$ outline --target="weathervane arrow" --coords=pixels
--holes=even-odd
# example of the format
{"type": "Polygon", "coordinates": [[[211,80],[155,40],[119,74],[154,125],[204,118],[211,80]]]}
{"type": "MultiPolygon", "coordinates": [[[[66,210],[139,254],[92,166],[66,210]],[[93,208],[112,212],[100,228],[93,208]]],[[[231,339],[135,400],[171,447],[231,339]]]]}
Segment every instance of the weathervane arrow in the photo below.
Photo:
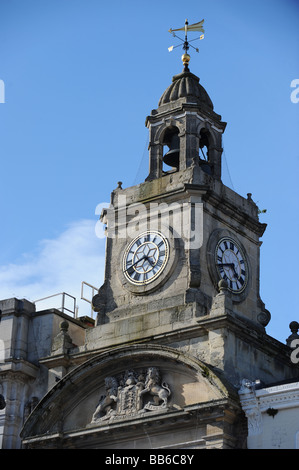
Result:
{"type": "MultiPolygon", "coordinates": [[[[173,36],[178,38],[179,39],[183,42],[183,49],[185,50],[185,54],[182,57],[183,63],[185,68],[184,69],[185,71],[189,71],[188,65],[189,63],[190,57],[187,52],[190,46],[196,50],[196,52],[199,52],[198,48],[196,48],[192,45],[189,43],[198,39],[201,40],[204,38],[204,34],[203,34],[198,38],[193,39],[192,41],[188,41],[187,35],[188,31],[196,31],[204,33],[203,22],[204,24],[204,18],[202,21],[189,25],[188,21],[186,18],[185,25],[185,26],[181,28],[175,29],[169,28],[169,32],[173,34],[173,36]],[[185,31],[185,40],[182,39],[175,34],[176,31],[185,31]]],[[[174,48],[179,47],[179,45],[177,46],[172,46],[168,48],[169,52],[171,52],[174,48]]]]}
{"type": "Polygon", "coordinates": [[[203,27],[204,19],[201,21],[200,22],[189,25],[187,20],[186,18],[185,25],[185,26],[181,28],[175,29],[170,28],[169,31],[171,33],[174,31],[185,31],[185,34],[187,34],[187,31],[196,31],[204,33],[205,32],[203,27]]]}

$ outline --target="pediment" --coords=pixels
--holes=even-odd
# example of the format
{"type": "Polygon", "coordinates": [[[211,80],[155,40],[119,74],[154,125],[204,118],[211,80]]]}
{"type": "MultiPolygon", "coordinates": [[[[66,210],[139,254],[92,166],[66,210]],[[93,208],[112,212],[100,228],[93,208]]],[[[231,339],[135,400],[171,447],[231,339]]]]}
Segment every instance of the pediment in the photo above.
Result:
{"type": "Polygon", "coordinates": [[[95,356],[79,366],[57,383],[40,402],[25,423],[21,436],[24,441],[42,435],[80,433],[86,433],[110,427],[123,426],[127,423],[138,423],[169,416],[182,415],[197,406],[216,403],[234,394],[213,371],[200,361],[175,349],[162,346],[144,345],[134,345],[118,348],[95,356]]]}

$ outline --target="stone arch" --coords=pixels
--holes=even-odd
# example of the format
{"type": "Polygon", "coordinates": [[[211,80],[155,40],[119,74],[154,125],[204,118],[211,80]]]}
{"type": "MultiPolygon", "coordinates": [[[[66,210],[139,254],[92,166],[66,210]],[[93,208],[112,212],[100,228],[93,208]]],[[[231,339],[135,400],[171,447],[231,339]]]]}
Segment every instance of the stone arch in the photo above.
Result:
{"type": "Polygon", "coordinates": [[[176,119],[167,119],[158,127],[155,136],[155,141],[158,143],[162,144],[164,138],[165,132],[169,129],[173,127],[175,127],[179,130],[179,134],[183,134],[184,132],[184,128],[183,124],[180,120],[176,119]]]}
{"type": "Polygon", "coordinates": [[[177,119],[167,119],[157,128],[155,136],[155,145],[157,145],[159,158],[161,166],[161,174],[168,171],[170,167],[179,169],[179,156],[181,149],[181,138],[184,133],[184,129],[182,123],[177,119]],[[174,159],[171,159],[172,163],[171,163],[164,158],[166,153],[175,148],[178,150],[174,159]],[[164,150],[166,146],[167,151],[164,150]],[[164,164],[166,167],[162,168],[164,164]]]}
{"type": "Polygon", "coordinates": [[[199,154],[200,163],[202,164],[202,169],[208,173],[213,175],[219,179],[221,175],[221,165],[222,143],[222,135],[221,131],[217,131],[208,121],[202,121],[197,127],[198,142],[199,154]],[[207,149],[206,154],[206,162],[201,160],[205,160],[201,155],[201,151],[200,149],[205,147],[205,145],[207,149]]]}
{"type": "Polygon", "coordinates": [[[211,402],[215,403],[222,400],[237,397],[236,392],[205,364],[194,357],[169,347],[148,345],[132,345],[114,349],[94,356],[70,372],[64,377],[48,392],[28,418],[24,425],[21,435],[23,441],[29,441],[45,434],[52,435],[59,433],[67,433],[71,430],[87,428],[90,423],[100,396],[105,386],[105,379],[112,375],[117,376],[128,369],[139,370],[150,367],[158,367],[163,380],[168,383],[168,387],[171,393],[171,400],[169,404],[174,413],[178,410],[191,409],[199,403],[211,402]]]}

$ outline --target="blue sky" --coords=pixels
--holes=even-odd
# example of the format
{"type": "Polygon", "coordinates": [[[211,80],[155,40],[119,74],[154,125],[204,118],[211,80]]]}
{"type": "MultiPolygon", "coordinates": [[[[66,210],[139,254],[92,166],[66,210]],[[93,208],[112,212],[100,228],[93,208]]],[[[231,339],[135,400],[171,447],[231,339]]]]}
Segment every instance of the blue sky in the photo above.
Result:
{"type": "MultiPolygon", "coordinates": [[[[299,78],[299,3],[294,0],[258,0],[162,1],[42,0],[0,0],[0,79],[5,83],[5,102],[0,104],[0,151],[1,165],[0,298],[17,297],[31,300],[64,291],[80,299],[80,284],[83,279],[99,288],[103,279],[105,239],[95,236],[97,206],[110,200],[110,193],[121,179],[124,187],[143,182],[148,170],[146,116],[155,108],[162,93],[171,82],[172,76],[182,71],[180,48],[168,53],[169,46],[178,44],[167,31],[184,25],[185,17],[192,23],[205,19],[205,39],[199,43],[200,53],[191,52],[190,70],[198,76],[212,99],[215,111],[228,123],[224,136],[224,182],[245,197],[249,191],[261,209],[268,209],[260,220],[268,224],[261,249],[261,297],[273,316],[266,332],[284,342],[289,333],[289,322],[298,319],[297,294],[298,276],[297,260],[299,148],[299,103],[291,102],[291,81],[299,78]]],[[[81,316],[89,312],[88,304],[79,302],[81,316]]]]}

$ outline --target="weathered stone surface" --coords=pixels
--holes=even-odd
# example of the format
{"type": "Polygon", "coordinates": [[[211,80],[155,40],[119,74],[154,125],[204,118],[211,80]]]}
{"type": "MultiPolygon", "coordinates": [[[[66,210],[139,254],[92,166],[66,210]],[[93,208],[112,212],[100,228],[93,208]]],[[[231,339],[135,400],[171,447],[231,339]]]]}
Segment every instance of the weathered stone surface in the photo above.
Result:
{"type": "MultiPolygon", "coordinates": [[[[149,345],[133,345],[97,355],[64,377],[38,405],[34,413],[28,420],[22,432],[25,446],[29,448],[37,446],[56,447],[58,438],[61,447],[89,447],[91,441],[82,439],[78,442],[76,430],[80,428],[80,435],[88,437],[93,431],[92,447],[96,448],[107,447],[107,432],[109,433],[110,447],[116,447],[120,444],[114,441],[115,432],[119,429],[122,448],[132,448],[141,444],[149,448],[149,441],[145,442],[138,430],[140,426],[150,426],[147,430],[156,443],[155,433],[159,432],[160,446],[186,442],[185,432],[191,436],[189,427],[196,418],[199,424],[198,432],[193,435],[192,439],[194,447],[204,447],[212,445],[213,440],[206,443],[206,404],[213,402],[214,408],[210,415],[209,423],[215,422],[215,426],[221,422],[224,430],[226,419],[222,412],[230,407],[235,418],[241,413],[236,400],[236,392],[204,364],[188,355],[181,353],[176,349],[149,345]],[[132,425],[138,431],[132,434],[132,425]],[[114,374],[114,379],[109,374],[112,370],[114,374]]],[[[226,437],[224,431],[217,434],[217,441],[222,447],[226,437]]],[[[229,438],[236,442],[237,437],[233,432],[229,438]]]]}
{"type": "Polygon", "coordinates": [[[246,423],[237,392],[241,379],[247,377],[251,382],[258,378],[266,383],[293,378],[298,375],[298,366],[290,362],[290,348],[268,336],[265,329],[271,317],[260,297],[260,238],[267,227],[259,221],[257,207],[250,194],[244,198],[223,184],[221,178],[222,135],[227,124],[214,112],[211,100],[194,75],[183,73],[176,77],[146,121],[149,132],[149,174],[145,182],[125,189],[120,182],[111,195],[111,205],[100,214],[107,236],[104,284],[93,298],[93,306],[97,314],[96,326],[71,319],[56,311],[36,312],[33,304],[15,299],[0,302],[3,354],[0,372],[1,386],[0,392],[6,403],[5,414],[14,417],[14,431],[11,426],[4,430],[6,447],[20,447],[18,434],[25,414],[27,420],[22,431],[23,446],[27,448],[96,448],[123,449],[155,447],[160,448],[236,448],[244,446],[244,427],[246,423]],[[139,272],[133,280],[125,271],[141,262],[130,257],[131,241],[147,230],[161,231],[166,240],[163,255],[145,239],[139,243],[147,246],[148,251],[142,255],[143,283],[139,282],[139,272]],[[223,249],[229,259],[217,260],[216,245],[225,238],[234,241],[244,258],[230,257],[231,247],[223,249]],[[246,283],[238,292],[232,288],[233,282],[242,272],[241,260],[246,268],[246,283]],[[165,150],[171,148],[171,142],[176,142],[174,166],[166,168],[165,150]],[[155,274],[150,282],[145,274],[156,269],[155,274]],[[161,271],[158,263],[162,258],[166,260],[161,271]],[[205,158],[199,157],[203,148],[207,150],[205,158]],[[232,259],[238,259],[240,266],[233,264],[232,259]],[[150,249],[160,256],[149,255],[150,249]],[[229,265],[232,273],[228,284],[229,265]]]}

